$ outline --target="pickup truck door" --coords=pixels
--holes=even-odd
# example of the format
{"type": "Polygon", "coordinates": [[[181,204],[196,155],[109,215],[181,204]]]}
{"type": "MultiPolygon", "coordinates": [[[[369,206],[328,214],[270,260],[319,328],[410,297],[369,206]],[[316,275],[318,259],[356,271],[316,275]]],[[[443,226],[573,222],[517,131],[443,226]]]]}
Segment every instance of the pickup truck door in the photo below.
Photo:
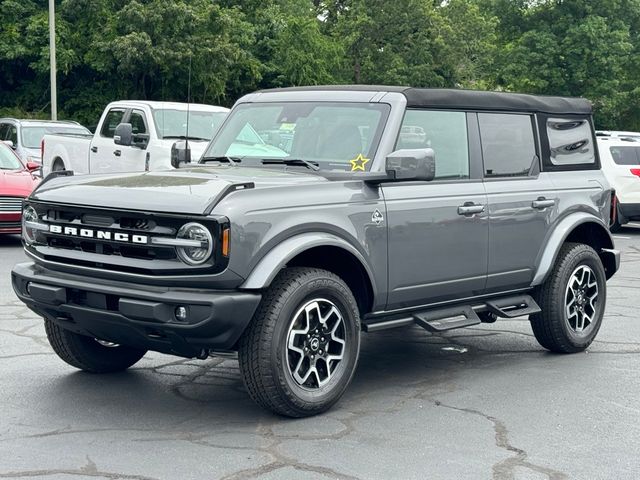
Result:
{"type": "Polygon", "coordinates": [[[102,122],[96,132],[90,145],[89,158],[89,173],[104,173],[117,172],[118,160],[117,151],[121,151],[119,146],[115,145],[113,139],[115,130],[118,124],[122,123],[126,112],[126,108],[120,107],[115,107],[110,109],[107,113],[103,115],[102,122]]]}
{"type": "MultiPolygon", "coordinates": [[[[133,143],[131,146],[115,145],[116,158],[114,160],[114,171],[121,172],[145,171],[147,150],[137,143],[133,143]]],[[[132,131],[133,135],[140,134],[150,135],[150,130],[146,115],[142,110],[136,109],[132,109],[125,118],[125,122],[132,124],[132,131]]]]}
{"type": "Polygon", "coordinates": [[[474,114],[457,111],[411,110],[406,111],[396,148],[434,148],[436,163],[436,178],[430,182],[387,183],[382,186],[387,208],[389,288],[387,310],[392,310],[475,296],[484,293],[487,271],[489,222],[485,186],[481,179],[481,157],[479,149],[478,126],[474,114]]]}

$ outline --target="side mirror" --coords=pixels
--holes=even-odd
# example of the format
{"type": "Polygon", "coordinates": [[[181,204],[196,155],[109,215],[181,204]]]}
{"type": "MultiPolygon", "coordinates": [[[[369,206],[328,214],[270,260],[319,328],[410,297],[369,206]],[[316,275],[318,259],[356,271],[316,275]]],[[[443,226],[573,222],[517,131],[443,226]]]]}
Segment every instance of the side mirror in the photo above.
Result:
{"type": "Polygon", "coordinates": [[[119,123],[115,129],[113,138],[115,144],[125,146],[131,146],[133,138],[132,125],[129,123],[119,123]]]}
{"type": "Polygon", "coordinates": [[[16,148],[16,146],[12,140],[4,140],[3,142],[10,147],[15,150],[16,148]]]}
{"type": "Polygon", "coordinates": [[[27,162],[26,165],[26,167],[29,172],[33,172],[41,169],[41,165],[39,163],[33,162],[27,162]]]}
{"type": "Polygon", "coordinates": [[[184,163],[191,163],[191,151],[186,141],[177,141],[172,145],[171,150],[171,165],[175,168],[180,168],[180,165],[184,163]]]}
{"type": "Polygon", "coordinates": [[[386,159],[385,169],[388,176],[391,181],[430,181],[434,179],[435,175],[435,153],[431,148],[425,149],[403,149],[395,151],[388,155],[386,159]]]}

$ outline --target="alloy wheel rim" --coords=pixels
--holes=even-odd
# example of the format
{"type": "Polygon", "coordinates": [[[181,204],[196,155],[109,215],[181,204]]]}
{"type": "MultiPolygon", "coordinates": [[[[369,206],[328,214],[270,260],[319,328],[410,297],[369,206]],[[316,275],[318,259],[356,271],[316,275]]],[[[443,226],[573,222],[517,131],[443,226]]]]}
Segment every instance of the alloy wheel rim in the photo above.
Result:
{"type": "Polygon", "coordinates": [[[305,389],[314,390],[322,388],[335,376],[341,365],[344,358],[346,342],[346,329],[344,317],[337,306],[332,302],[324,298],[318,298],[306,302],[295,314],[289,326],[287,341],[286,359],[289,373],[297,385],[305,389]]]}
{"type": "Polygon", "coordinates": [[[599,290],[595,273],[588,265],[580,265],[574,271],[571,276],[567,285],[565,297],[565,315],[567,324],[574,333],[580,334],[584,334],[593,326],[597,309],[598,295],[599,290]]]}

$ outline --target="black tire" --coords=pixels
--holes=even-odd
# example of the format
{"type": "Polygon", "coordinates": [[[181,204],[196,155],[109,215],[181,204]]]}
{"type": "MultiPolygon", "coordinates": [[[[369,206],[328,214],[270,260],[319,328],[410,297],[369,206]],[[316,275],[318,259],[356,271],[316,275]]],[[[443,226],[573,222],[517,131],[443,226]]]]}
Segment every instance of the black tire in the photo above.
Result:
{"type": "Polygon", "coordinates": [[[56,159],[53,164],[52,167],[51,171],[54,172],[60,171],[64,171],[65,169],[64,163],[60,159],[56,159]]]}
{"type": "Polygon", "coordinates": [[[250,325],[239,342],[239,363],[244,382],[250,395],[257,404],[278,414],[291,417],[304,417],[318,414],[328,409],[338,401],[346,389],[356,369],[360,346],[360,316],[354,296],[342,279],[330,272],[315,268],[296,267],[283,270],[266,291],[250,325]],[[343,336],[344,343],[341,348],[330,331],[332,327],[336,338],[343,336]],[[302,334],[298,326],[300,321],[306,321],[306,331],[302,334]],[[343,355],[342,359],[334,360],[328,357],[339,353],[343,355]],[[305,383],[300,383],[304,373],[308,378],[305,383]],[[326,314],[333,311],[334,306],[339,313],[326,314]],[[300,349],[298,353],[292,346],[300,349]]]}
{"type": "Polygon", "coordinates": [[[93,373],[109,373],[123,371],[135,364],[145,355],[146,350],[142,350],[120,345],[108,346],[103,345],[91,337],[80,335],[60,327],[45,318],[45,328],[48,340],[56,354],[64,361],[70,365],[82,370],[93,373]]]}
{"type": "Polygon", "coordinates": [[[530,320],[533,332],[540,345],[553,352],[562,353],[573,353],[585,350],[593,341],[601,326],[606,303],[606,275],[601,261],[596,252],[588,245],[576,243],[565,243],[559,253],[552,271],[536,293],[536,299],[541,309],[540,313],[531,316],[530,320]],[[577,280],[585,271],[595,284],[597,291],[592,287],[584,288],[577,280]],[[577,292],[584,291],[576,296],[568,290],[570,280],[577,292]],[[577,305],[591,320],[588,324],[583,313],[575,310],[577,305]],[[567,304],[573,304],[571,316],[567,312],[567,304]],[[595,292],[594,303],[588,302],[595,292]],[[578,328],[582,324],[583,329],[578,328]]]}

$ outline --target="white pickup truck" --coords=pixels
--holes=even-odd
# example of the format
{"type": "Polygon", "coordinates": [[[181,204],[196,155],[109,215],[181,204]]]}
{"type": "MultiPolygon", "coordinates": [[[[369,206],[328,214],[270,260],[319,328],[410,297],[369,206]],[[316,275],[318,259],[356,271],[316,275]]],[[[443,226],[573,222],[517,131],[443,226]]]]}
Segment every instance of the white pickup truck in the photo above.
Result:
{"type": "Polygon", "coordinates": [[[181,103],[144,101],[115,101],[106,106],[94,135],[55,134],[45,135],[42,142],[42,150],[43,172],[45,176],[52,171],[65,170],[72,170],[77,174],[122,172],[171,169],[171,150],[175,142],[187,139],[192,159],[196,160],[201,156],[210,140],[227,115],[228,109],[223,107],[199,104],[188,104],[188,121],[187,120],[187,104],[181,103]]]}

